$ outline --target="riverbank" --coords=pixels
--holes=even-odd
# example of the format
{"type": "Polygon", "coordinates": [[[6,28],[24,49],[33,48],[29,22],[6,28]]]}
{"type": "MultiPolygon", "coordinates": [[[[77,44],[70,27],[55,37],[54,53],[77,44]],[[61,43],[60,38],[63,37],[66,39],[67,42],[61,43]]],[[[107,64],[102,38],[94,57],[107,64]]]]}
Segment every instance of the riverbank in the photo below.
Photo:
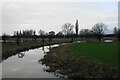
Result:
{"type": "Polygon", "coordinates": [[[65,75],[67,75],[69,79],[70,78],[74,79],[79,78],[117,78],[119,77],[118,73],[119,73],[117,69],[111,67],[103,63],[95,61],[90,60],[80,54],[76,54],[75,52],[70,49],[70,46],[73,44],[65,44],[67,45],[59,46],[60,47],[50,49],[50,52],[46,55],[44,57],[41,61],[43,61],[41,62],[50,68],[46,69],[46,71],[50,72],[54,72],[59,73],[65,75]]]}
{"type": "Polygon", "coordinates": [[[7,59],[9,56],[15,55],[20,52],[27,51],[30,49],[33,49],[38,48],[43,46],[47,46],[57,44],[61,44],[61,42],[53,42],[49,43],[50,42],[46,43],[42,44],[44,43],[22,43],[19,45],[18,45],[15,43],[4,43],[0,44],[2,45],[2,55],[0,53],[0,56],[2,56],[2,61],[3,60],[7,59]]]}

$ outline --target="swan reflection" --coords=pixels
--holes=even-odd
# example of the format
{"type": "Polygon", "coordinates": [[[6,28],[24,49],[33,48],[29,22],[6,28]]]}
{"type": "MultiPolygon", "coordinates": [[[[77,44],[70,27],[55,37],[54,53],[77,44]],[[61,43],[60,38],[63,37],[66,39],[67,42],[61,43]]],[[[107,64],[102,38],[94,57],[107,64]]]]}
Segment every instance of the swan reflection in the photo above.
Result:
{"type": "Polygon", "coordinates": [[[45,55],[45,53],[46,53],[43,45],[42,49],[45,55]]]}

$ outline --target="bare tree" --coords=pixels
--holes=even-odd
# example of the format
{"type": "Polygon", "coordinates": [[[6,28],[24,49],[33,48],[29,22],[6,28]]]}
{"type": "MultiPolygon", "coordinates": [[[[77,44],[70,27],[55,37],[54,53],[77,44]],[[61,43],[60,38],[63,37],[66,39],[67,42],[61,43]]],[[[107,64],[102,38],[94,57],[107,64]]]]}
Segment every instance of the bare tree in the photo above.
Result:
{"type": "Polygon", "coordinates": [[[45,31],[43,30],[39,30],[39,35],[41,36],[45,35],[45,31]]]}
{"type": "Polygon", "coordinates": [[[117,39],[118,36],[118,31],[117,27],[114,27],[114,29],[113,33],[117,39]]]}
{"type": "Polygon", "coordinates": [[[89,38],[91,34],[91,30],[87,29],[83,29],[80,31],[80,35],[84,37],[85,37],[85,38],[87,42],[88,36],[89,38]]]}
{"type": "Polygon", "coordinates": [[[44,43],[44,41],[45,31],[43,30],[39,30],[39,34],[42,39],[42,43],[44,43]]]}
{"type": "Polygon", "coordinates": [[[118,31],[117,27],[114,27],[114,29],[113,33],[116,34],[118,31]]]}
{"type": "Polygon", "coordinates": [[[71,44],[73,41],[73,30],[74,26],[70,23],[65,23],[62,27],[62,31],[65,36],[66,34],[67,39],[69,35],[71,38],[71,44]]]}
{"type": "Polygon", "coordinates": [[[17,36],[17,31],[14,31],[14,32],[13,36],[17,36]]]}
{"type": "Polygon", "coordinates": [[[101,42],[101,38],[102,39],[106,29],[107,29],[107,26],[103,23],[98,23],[93,26],[95,27],[92,27],[92,31],[98,39],[99,41],[100,42],[101,42]]]}
{"type": "Polygon", "coordinates": [[[115,27],[113,32],[115,36],[116,37],[117,37],[120,42],[120,28],[115,27]]]}
{"type": "Polygon", "coordinates": [[[32,37],[34,35],[34,31],[32,30],[24,30],[22,35],[25,37],[32,37]]]}
{"type": "Polygon", "coordinates": [[[65,35],[69,35],[73,34],[73,30],[74,26],[70,23],[65,23],[62,27],[62,31],[64,34],[65,35]]]}

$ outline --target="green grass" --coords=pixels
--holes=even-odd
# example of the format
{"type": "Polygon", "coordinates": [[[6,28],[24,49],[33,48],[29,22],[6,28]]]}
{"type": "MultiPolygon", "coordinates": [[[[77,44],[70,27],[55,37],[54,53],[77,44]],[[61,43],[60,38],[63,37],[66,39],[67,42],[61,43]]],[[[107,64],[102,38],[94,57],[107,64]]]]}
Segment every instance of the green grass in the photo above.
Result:
{"type": "Polygon", "coordinates": [[[118,43],[117,42],[113,42],[111,43],[80,43],[72,44],[70,47],[73,51],[86,57],[87,59],[96,61],[104,63],[112,67],[118,68],[118,43]]]}

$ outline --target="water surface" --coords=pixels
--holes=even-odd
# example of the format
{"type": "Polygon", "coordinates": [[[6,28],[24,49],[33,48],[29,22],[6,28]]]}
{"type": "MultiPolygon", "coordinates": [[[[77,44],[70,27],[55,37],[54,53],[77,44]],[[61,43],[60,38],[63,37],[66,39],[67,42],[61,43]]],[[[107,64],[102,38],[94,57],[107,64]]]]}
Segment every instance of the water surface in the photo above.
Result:
{"type": "Polygon", "coordinates": [[[31,50],[24,52],[20,52],[22,53],[17,54],[14,56],[9,57],[8,59],[3,61],[2,64],[2,77],[5,78],[59,78],[55,76],[54,73],[50,73],[45,71],[44,69],[46,66],[41,64],[40,60],[43,58],[47,51],[48,53],[49,49],[49,48],[56,47],[59,45],[54,45],[52,46],[47,46],[36,49],[31,50]]]}

